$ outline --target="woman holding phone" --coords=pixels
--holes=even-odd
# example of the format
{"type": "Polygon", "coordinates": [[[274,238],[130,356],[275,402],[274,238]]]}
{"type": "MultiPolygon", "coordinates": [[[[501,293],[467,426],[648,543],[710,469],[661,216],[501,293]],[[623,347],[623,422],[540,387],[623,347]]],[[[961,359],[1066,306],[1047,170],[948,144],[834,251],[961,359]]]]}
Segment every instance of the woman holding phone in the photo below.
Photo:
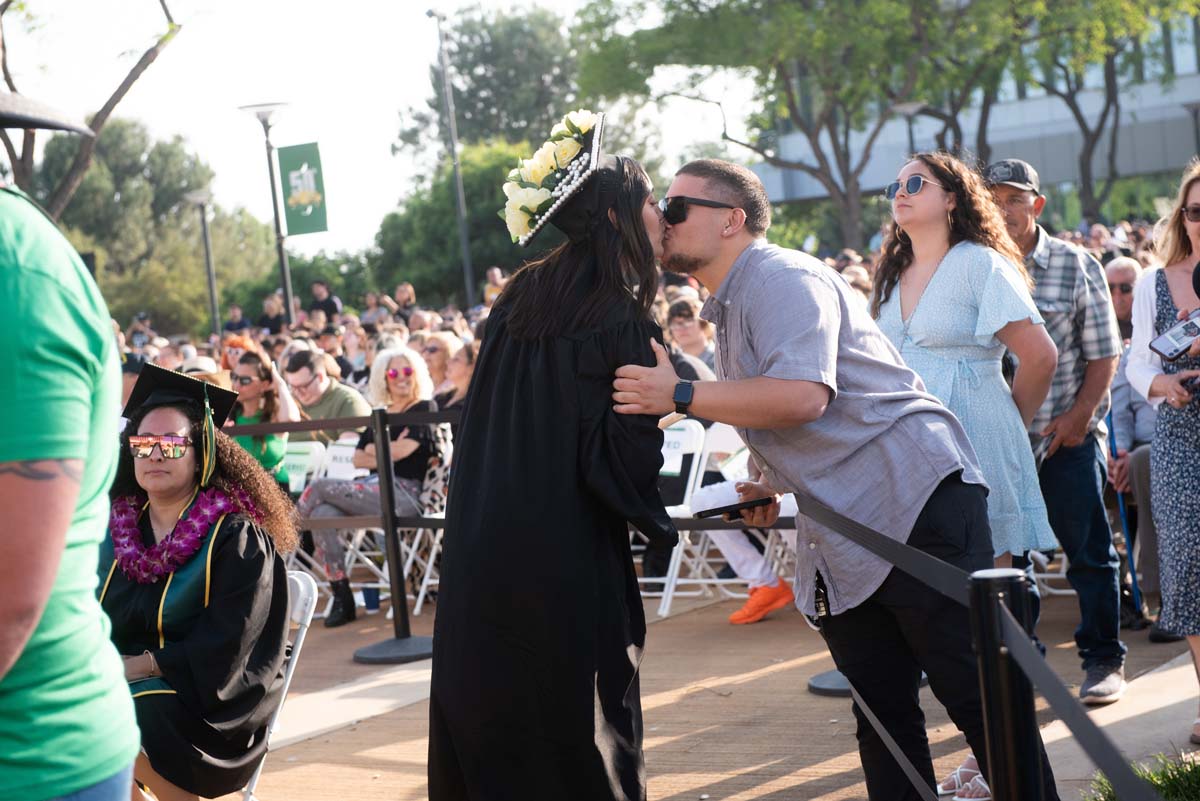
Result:
{"type": "Polygon", "coordinates": [[[602,154],[604,115],[581,110],[567,115],[544,145],[509,176],[505,217],[514,240],[525,246],[550,222],[566,236],[558,245],[513,275],[491,312],[457,436],[447,521],[435,629],[429,741],[429,790],[432,801],[488,797],[616,799],[638,801],[646,794],[638,672],[646,626],[631,555],[628,525],[637,526],[655,548],[670,549],[678,539],[656,489],[663,441],[655,416],[620,416],[612,410],[611,380],[618,365],[656,363],[650,340],[661,342],[661,332],[651,319],[663,230],[647,174],[633,159],[602,154]]]}
{"type": "MultiPolygon", "coordinates": [[[[1134,286],[1133,334],[1126,374],[1132,387],[1158,409],[1151,451],[1151,506],[1158,538],[1162,608],[1158,622],[1160,629],[1186,636],[1197,673],[1200,677],[1200,597],[1195,590],[1200,584],[1200,466],[1196,463],[1200,448],[1200,361],[1194,345],[1189,352],[1169,362],[1150,349],[1151,341],[1179,323],[1182,311],[1197,309],[1200,305],[1193,279],[1200,256],[1200,159],[1193,159],[1184,172],[1176,202],[1156,228],[1155,250],[1164,267],[1147,270],[1134,286]]],[[[1200,743],[1200,715],[1191,727],[1190,742],[1200,743]]]]}

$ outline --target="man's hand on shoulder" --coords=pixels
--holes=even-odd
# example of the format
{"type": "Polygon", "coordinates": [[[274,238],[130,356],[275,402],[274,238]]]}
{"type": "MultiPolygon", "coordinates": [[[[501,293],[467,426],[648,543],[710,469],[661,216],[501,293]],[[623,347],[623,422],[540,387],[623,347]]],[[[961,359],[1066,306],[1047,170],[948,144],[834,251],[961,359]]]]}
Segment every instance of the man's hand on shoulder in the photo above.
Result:
{"type": "Polygon", "coordinates": [[[652,338],[650,343],[656,359],[655,367],[645,367],[638,365],[624,365],[618,368],[615,375],[613,399],[615,404],[614,409],[619,414],[642,414],[660,416],[675,410],[673,397],[675,387],[679,380],[671,363],[666,349],[652,338]]]}

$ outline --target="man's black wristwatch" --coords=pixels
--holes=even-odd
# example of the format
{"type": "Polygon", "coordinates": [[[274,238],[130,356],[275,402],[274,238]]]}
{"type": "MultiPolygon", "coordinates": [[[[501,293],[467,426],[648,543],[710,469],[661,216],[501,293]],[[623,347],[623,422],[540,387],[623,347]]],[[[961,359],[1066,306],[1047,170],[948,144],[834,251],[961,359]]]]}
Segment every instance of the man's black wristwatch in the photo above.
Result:
{"type": "Polygon", "coordinates": [[[675,405],[675,412],[682,414],[687,414],[690,405],[693,399],[694,389],[693,383],[688,381],[681,381],[676,384],[673,396],[673,401],[675,405]]]}

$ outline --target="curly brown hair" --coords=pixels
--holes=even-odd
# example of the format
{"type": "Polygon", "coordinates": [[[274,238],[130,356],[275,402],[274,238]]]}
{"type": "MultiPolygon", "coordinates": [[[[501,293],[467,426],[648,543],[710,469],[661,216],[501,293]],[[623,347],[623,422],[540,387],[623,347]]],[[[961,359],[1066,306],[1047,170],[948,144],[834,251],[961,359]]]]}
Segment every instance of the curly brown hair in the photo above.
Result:
{"type": "MultiPolygon", "coordinates": [[[[213,478],[213,485],[227,492],[236,487],[243,489],[251,498],[262,518],[259,524],[272,538],[278,553],[285,554],[294,550],[298,544],[297,517],[294,505],[275,480],[251,455],[229,436],[218,430],[216,434],[216,467],[213,478]]],[[[130,420],[122,436],[116,475],[110,491],[110,498],[144,494],[135,477],[133,459],[128,446],[128,435],[137,431],[143,417],[156,407],[138,409],[130,420]]],[[[183,412],[192,423],[192,440],[201,442],[202,407],[194,403],[167,404],[183,412]]]]}
{"type": "MultiPolygon", "coordinates": [[[[952,247],[962,241],[969,241],[994,249],[1014,265],[1029,289],[1034,285],[1025,267],[1023,255],[1008,233],[1001,213],[980,174],[955,156],[939,151],[918,153],[912,158],[922,162],[946,191],[955,195],[955,205],[950,214],[949,242],[952,247]]],[[[912,242],[899,226],[893,225],[886,238],[877,270],[871,304],[872,315],[878,318],[881,305],[888,301],[902,274],[911,265],[913,258],[912,242]]]]}

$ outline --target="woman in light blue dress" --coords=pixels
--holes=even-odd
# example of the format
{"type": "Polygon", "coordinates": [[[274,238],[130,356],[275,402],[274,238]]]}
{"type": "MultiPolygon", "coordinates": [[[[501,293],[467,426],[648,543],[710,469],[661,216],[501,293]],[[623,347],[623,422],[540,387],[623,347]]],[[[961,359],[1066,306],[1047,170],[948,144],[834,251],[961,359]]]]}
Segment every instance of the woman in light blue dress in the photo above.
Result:
{"type": "MultiPolygon", "coordinates": [[[[872,310],[880,328],[926,385],[960,420],[974,448],[989,488],[988,515],[997,567],[1011,566],[1011,555],[1056,547],[1026,429],[1050,388],[1058,353],[1034,304],[1021,255],[1007,233],[1000,213],[978,174],[945,152],[916,154],[887,189],[896,226],[885,244],[875,283],[872,310]],[[1007,347],[1019,360],[1011,391],[1002,374],[1001,360],[1007,347]]],[[[965,799],[990,797],[974,763],[970,759],[939,787],[939,793],[965,799]]]]}
{"type": "Polygon", "coordinates": [[[873,310],[879,325],[924,383],[961,421],[975,449],[989,487],[989,519],[997,562],[1008,563],[1008,555],[1055,547],[1025,426],[1048,393],[1058,355],[1031,297],[1023,263],[1005,228],[999,211],[978,175],[951,155],[934,153],[918,155],[903,168],[891,193],[896,229],[885,247],[876,281],[873,310]],[[1002,374],[1001,360],[1006,348],[1012,350],[1019,363],[1011,391],[1002,374]]]}

